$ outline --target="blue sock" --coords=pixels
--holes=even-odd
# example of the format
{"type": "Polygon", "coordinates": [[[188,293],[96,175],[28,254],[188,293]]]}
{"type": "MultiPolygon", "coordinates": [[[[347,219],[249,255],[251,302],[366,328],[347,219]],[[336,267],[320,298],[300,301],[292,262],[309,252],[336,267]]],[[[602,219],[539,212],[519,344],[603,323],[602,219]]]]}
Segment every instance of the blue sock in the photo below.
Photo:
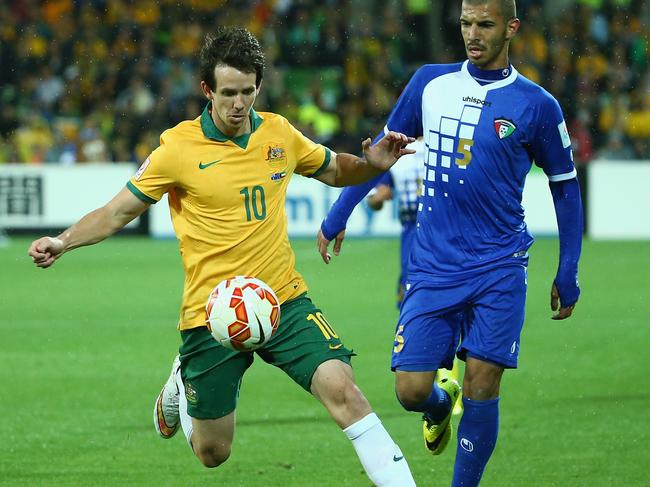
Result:
{"type": "Polygon", "coordinates": [[[499,413],[498,406],[499,398],[485,401],[476,401],[463,397],[464,411],[458,429],[458,444],[454,468],[452,487],[473,487],[478,485],[486,465],[494,449],[498,434],[499,413]]]}
{"type": "Polygon", "coordinates": [[[422,403],[415,406],[409,407],[403,404],[402,405],[406,410],[410,411],[423,412],[434,422],[438,422],[445,418],[452,407],[451,400],[448,394],[437,385],[437,383],[434,383],[430,396],[422,403]]]}

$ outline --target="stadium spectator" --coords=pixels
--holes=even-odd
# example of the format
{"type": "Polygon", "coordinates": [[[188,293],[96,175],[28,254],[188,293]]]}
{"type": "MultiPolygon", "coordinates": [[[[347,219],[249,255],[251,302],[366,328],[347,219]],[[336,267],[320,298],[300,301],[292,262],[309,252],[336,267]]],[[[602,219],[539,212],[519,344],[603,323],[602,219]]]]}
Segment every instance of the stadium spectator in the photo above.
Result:
{"type": "MultiPolygon", "coordinates": [[[[228,2],[203,0],[127,2],[120,0],[93,2],[21,0],[0,5],[0,64],[13,68],[0,70],[0,114],[8,103],[14,105],[21,127],[35,119],[28,114],[44,117],[49,123],[60,116],[61,105],[73,105],[81,118],[100,109],[114,112],[117,117],[133,119],[123,123],[115,123],[112,131],[102,132],[107,148],[119,137],[136,144],[144,124],[135,112],[116,110],[117,95],[128,90],[133,78],[139,76],[155,101],[155,129],[170,126],[185,118],[184,105],[193,95],[195,64],[193,57],[204,30],[215,23],[248,26],[265,41],[269,65],[269,80],[260,105],[287,116],[283,103],[285,91],[300,101],[308,83],[291,84],[294,72],[303,72],[316,82],[334,73],[337,87],[333,104],[345,110],[334,138],[352,136],[359,138],[384,114],[386,97],[380,87],[397,87],[416,64],[431,59],[429,51],[436,51],[436,63],[458,58],[456,24],[459,12],[457,2],[444,2],[440,21],[442,45],[428,46],[429,29],[436,27],[428,16],[428,1],[383,2],[371,0],[354,15],[349,15],[352,3],[341,0],[253,1],[228,2]],[[372,14],[381,2],[383,22],[357,21],[372,14]],[[128,125],[130,134],[115,131],[128,125]]],[[[649,76],[648,43],[650,20],[650,3],[638,0],[564,2],[568,7],[556,11],[529,0],[522,5],[522,14],[527,21],[521,37],[512,44],[513,65],[533,80],[543,82],[570,114],[586,107],[592,119],[597,121],[603,104],[617,92],[629,95],[649,76]],[[592,100],[587,107],[580,98],[592,100]]],[[[598,121],[590,128],[595,152],[606,144],[608,131],[598,121]]],[[[647,145],[647,136],[634,136],[623,141],[630,147],[647,145]]],[[[4,129],[5,141],[15,147],[17,126],[4,129]]],[[[69,146],[77,143],[66,134],[52,142],[69,146]]],[[[61,152],[60,147],[46,153],[46,158],[61,152]]]]}

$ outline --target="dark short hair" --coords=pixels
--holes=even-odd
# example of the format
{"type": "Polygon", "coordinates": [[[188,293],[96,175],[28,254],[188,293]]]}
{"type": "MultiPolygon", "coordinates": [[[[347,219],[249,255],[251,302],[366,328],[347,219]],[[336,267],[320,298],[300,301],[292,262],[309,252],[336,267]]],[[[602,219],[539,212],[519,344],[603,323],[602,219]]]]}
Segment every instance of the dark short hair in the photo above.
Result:
{"type": "Polygon", "coordinates": [[[469,5],[479,5],[489,3],[494,3],[498,6],[500,11],[502,15],[505,20],[516,18],[516,4],[515,0],[463,0],[463,3],[467,3],[469,5]]]}
{"type": "Polygon", "coordinates": [[[256,87],[260,86],[262,80],[265,60],[263,52],[258,40],[253,34],[244,28],[238,27],[221,27],[213,34],[207,34],[200,52],[199,63],[199,74],[212,91],[216,91],[216,82],[214,70],[217,65],[226,65],[237,69],[245,73],[256,73],[256,87]]]}

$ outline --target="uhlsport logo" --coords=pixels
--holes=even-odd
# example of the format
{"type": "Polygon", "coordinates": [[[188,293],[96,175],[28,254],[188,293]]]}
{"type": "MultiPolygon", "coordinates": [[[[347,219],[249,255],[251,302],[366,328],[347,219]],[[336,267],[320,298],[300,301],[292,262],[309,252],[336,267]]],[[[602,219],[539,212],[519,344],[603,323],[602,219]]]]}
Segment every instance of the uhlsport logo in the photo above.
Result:
{"type": "Polygon", "coordinates": [[[495,130],[500,140],[508,137],[513,134],[516,129],[516,127],[514,123],[506,119],[495,119],[494,124],[495,130]]]}
{"type": "Polygon", "coordinates": [[[468,452],[472,452],[474,448],[473,443],[469,440],[465,438],[461,438],[460,442],[460,446],[465,450],[468,452]]]}
{"type": "Polygon", "coordinates": [[[473,96],[466,96],[462,98],[463,101],[481,105],[487,107],[491,107],[492,103],[486,100],[482,100],[473,96]]]}

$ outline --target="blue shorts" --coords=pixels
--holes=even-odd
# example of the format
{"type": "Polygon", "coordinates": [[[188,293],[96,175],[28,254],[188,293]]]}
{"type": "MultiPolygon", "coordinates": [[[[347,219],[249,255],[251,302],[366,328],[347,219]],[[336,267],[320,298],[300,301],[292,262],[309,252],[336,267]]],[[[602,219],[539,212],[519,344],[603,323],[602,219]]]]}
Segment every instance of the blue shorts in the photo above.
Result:
{"type": "Polygon", "coordinates": [[[463,360],[468,356],[494,363],[507,368],[516,368],[519,352],[520,336],[524,319],[527,282],[526,267],[521,264],[495,268],[470,278],[447,283],[422,281],[411,284],[405,294],[396,331],[391,366],[392,370],[415,371],[434,371],[442,367],[452,369],[454,354],[463,360]]]}

